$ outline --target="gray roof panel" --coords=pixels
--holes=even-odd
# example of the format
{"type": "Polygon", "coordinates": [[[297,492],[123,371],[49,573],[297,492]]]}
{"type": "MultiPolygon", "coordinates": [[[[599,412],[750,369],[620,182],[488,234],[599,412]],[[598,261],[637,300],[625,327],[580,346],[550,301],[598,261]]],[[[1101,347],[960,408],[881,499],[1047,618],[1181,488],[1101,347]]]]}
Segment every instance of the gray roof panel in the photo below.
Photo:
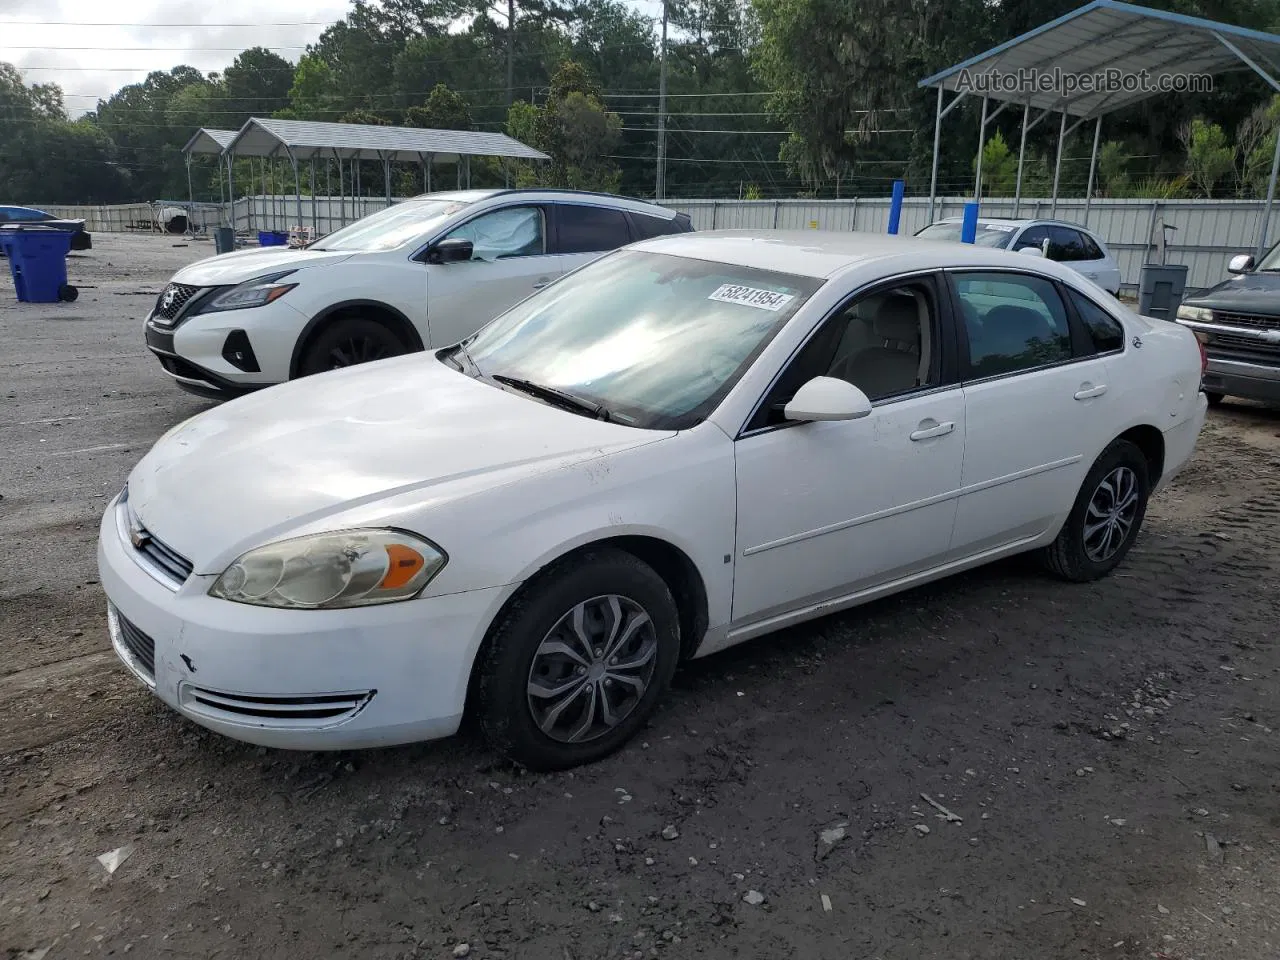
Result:
{"type": "Polygon", "coordinates": [[[1078,117],[1095,117],[1171,91],[1161,91],[1162,78],[1251,69],[1227,44],[1279,79],[1280,36],[1222,23],[1111,0],[1096,1],[919,82],[921,87],[939,87],[955,92],[966,90],[999,102],[1028,103],[1033,109],[1063,111],[1078,117]],[[988,73],[1015,74],[1026,69],[1042,76],[1059,69],[1063,75],[1103,75],[1112,70],[1134,78],[1145,73],[1150,81],[1132,88],[1066,92],[1059,85],[1047,90],[984,90],[977,87],[980,76],[988,73]]]}
{"type": "Polygon", "coordinates": [[[207,128],[200,128],[181,149],[184,154],[222,154],[235,137],[238,131],[207,128]]]}
{"type": "Polygon", "coordinates": [[[237,156],[292,156],[300,161],[315,158],[410,161],[418,162],[430,156],[435,160],[451,162],[464,156],[484,156],[547,161],[548,156],[501,133],[416,128],[258,118],[251,118],[235,135],[229,146],[237,156]]]}

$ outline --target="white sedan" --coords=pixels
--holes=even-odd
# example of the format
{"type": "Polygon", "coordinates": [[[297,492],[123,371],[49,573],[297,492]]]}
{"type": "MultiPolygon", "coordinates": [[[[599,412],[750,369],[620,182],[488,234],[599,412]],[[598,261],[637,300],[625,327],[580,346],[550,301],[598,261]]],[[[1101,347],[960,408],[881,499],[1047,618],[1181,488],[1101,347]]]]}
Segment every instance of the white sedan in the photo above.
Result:
{"type": "Polygon", "coordinates": [[[103,517],[98,556],[115,652],[166,703],[203,726],[258,745],[312,749],[371,747],[447,736],[469,712],[507,756],[536,769],[568,768],[617,750],[649,718],[679,662],[1011,554],[1034,550],[1062,578],[1085,582],[1113,570],[1135,541],[1149,498],[1189,460],[1204,420],[1203,355],[1189,329],[1135,315],[1073,272],[1052,262],[980,247],[879,236],[811,233],[708,233],[659,238],[608,255],[533,296],[454,347],[324,374],[226,403],[173,428],[137,465],[103,517]]]}

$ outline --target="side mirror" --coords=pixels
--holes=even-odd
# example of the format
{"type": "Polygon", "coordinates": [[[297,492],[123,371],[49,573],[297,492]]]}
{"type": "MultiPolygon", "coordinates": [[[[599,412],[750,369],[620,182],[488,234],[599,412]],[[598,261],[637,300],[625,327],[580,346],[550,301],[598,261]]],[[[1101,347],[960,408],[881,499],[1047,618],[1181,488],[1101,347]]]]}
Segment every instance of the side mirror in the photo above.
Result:
{"type": "Polygon", "coordinates": [[[811,421],[839,421],[859,419],[868,416],[872,411],[872,403],[862,390],[844,380],[821,376],[812,379],[804,384],[784,407],[784,415],[788,420],[804,422],[811,421]]]}
{"type": "Polygon", "coordinates": [[[473,253],[473,245],[471,241],[459,238],[445,238],[435,244],[427,251],[426,262],[430,264],[443,264],[468,261],[472,259],[473,253]]]}
{"type": "Polygon", "coordinates": [[[1245,274],[1253,270],[1255,263],[1253,256],[1244,254],[1231,257],[1227,269],[1230,274],[1245,274]]]}
{"type": "Polygon", "coordinates": [[[1044,257],[1045,253],[1041,248],[1034,246],[1019,247],[1016,252],[1030,256],[1037,257],[1044,257]]]}

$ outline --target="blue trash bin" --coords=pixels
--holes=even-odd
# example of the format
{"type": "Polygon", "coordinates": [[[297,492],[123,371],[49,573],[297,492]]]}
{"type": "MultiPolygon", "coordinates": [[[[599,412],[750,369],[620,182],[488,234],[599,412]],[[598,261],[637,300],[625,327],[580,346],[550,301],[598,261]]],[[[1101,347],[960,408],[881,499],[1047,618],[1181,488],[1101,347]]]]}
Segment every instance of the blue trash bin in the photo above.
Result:
{"type": "Polygon", "coordinates": [[[71,246],[72,236],[71,232],[45,228],[8,228],[0,231],[0,245],[4,247],[19,302],[46,303],[75,300],[79,291],[67,283],[66,256],[71,246]]]}

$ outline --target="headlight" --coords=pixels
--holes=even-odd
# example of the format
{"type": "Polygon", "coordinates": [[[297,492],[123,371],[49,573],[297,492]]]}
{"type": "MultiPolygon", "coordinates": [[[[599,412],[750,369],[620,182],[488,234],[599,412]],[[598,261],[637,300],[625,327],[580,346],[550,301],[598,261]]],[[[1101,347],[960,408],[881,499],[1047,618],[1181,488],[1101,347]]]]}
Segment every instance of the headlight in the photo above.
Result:
{"type": "Polygon", "coordinates": [[[326,609],[356,607],[405,600],[416,596],[448,562],[445,553],[427,540],[405,532],[386,528],[323,533],[274,543],[247,552],[228,567],[209,590],[210,595],[236,602],[262,606],[301,609],[326,609]]]}
{"type": "Polygon", "coordinates": [[[1212,322],[1213,318],[1212,311],[1208,308],[1180,305],[1177,310],[1176,315],[1177,319],[1187,320],[1197,322],[1212,322]]]}
{"type": "Polygon", "coordinates": [[[199,309],[201,313],[214,312],[256,307],[272,302],[295,288],[297,284],[281,284],[277,282],[296,271],[290,270],[245,282],[215,297],[199,309]]]}

